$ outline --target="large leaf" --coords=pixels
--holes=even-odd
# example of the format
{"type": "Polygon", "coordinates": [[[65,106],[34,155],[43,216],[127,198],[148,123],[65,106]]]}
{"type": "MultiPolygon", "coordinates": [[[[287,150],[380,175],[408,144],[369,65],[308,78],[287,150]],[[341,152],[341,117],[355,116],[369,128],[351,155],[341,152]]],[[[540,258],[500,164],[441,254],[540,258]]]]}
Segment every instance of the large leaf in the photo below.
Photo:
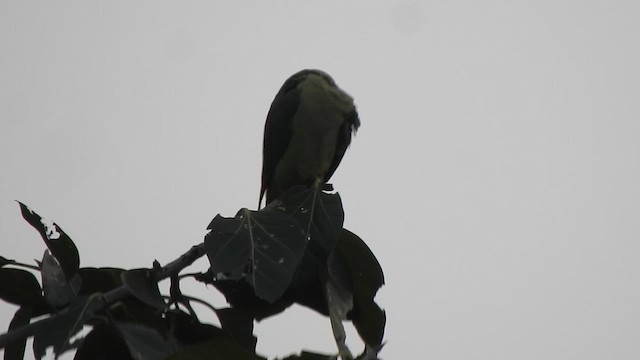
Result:
{"type": "Polygon", "coordinates": [[[219,215],[214,218],[208,227],[210,231],[205,238],[205,246],[213,274],[220,280],[229,279],[237,280],[244,279],[252,286],[257,296],[269,302],[273,302],[280,298],[287,288],[301,259],[307,242],[304,231],[296,221],[280,211],[268,208],[258,211],[240,210],[235,218],[225,218],[219,215]]]}
{"type": "MultiPolygon", "coordinates": [[[[22,360],[24,356],[26,343],[27,339],[23,338],[8,345],[4,350],[4,360],[22,360]]],[[[17,310],[9,326],[9,331],[14,330],[23,326],[29,324],[32,314],[32,310],[30,306],[24,306],[17,310]]]]}
{"type": "Polygon", "coordinates": [[[190,346],[217,338],[228,338],[228,336],[218,327],[208,324],[203,324],[194,316],[188,314],[180,310],[171,310],[165,314],[165,327],[172,330],[172,334],[181,346],[190,346]]]}
{"type": "Polygon", "coordinates": [[[331,360],[336,359],[335,355],[329,355],[313,353],[305,351],[303,351],[298,355],[290,355],[282,360],[331,360]]]}
{"type": "Polygon", "coordinates": [[[382,268],[374,254],[362,239],[347,229],[343,229],[340,238],[336,252],[345,260],[345,264],[351,273],[354,290],[360,297],[372,299],[374,298],[378,290],[384,283],[384,276],[382,268]]]}
{"type": "Polygon", "coordinates": [[[89,314],[86,312],[89,298],[84,297],[78,297],[71,304],[62,311],[43,321],[38,322],[38,327],[35,333],[33,344],[34,355],[38,359],[42,358],[46,353],[46,349],[52,346],[55,354],[59,355],[70,349],[70,345],[69,341],[77,332],[81,330],[89,314]]]}
{"type": "Polygon", "coordinates": [[[123,272],[121,275],[122,282],[129,292],[141,301],[149,305],[160,309],[164,308],[166,304],[159,291],[157,282],[151,270],[147,269],[134,269],[123,272]]]}
{"type": "Polygon", "coordinates": [[[95,268],[88,267],[84,268],[80,268],[78,274],[82,280],[82,286],[78,295],[89,295],[95,293],[105,293],[114,289],[122,285],[121,275],[125,270],[117,268],[111,268],[107,267],[103,268],[95,268]]]}
{"type": "Polygon", "coordinates": [[[352,232],[344,229],[334,252],[329,272],[334,280],[338,283],[350,288],[353,294],[354,307],[351,313],[352,320],[361,338],[371,347],[379,347],[383,340],[386,321],[386,313],[373,301],[378,290],[384,283],[384,277],[382,269],[376,258],[364,241],[352,232]],[[345,267],[351,281],[344,284],[339,277],[344,275],[345,267]]]}
{"type": "Polygon", "coordinates": [[[282,197],[281,204],[279,204],[285,212],[298,221],[302,226],[312,245],[311,251],[320,251],[325,259],[335,246],[344,222],[344,213],[340,197],[338,193],[330,194],[323,192],[319,186],[308,188],[301,186],[295,186],[287,191],[282,197]]]}
{"type": "Polygon", "coordinates": [[[225,333],[237,344],[251,351],[255,352],[255,348],[257,343],[257,339],[253,334],[253,316],[242,309],[232,308],[224,308],[216,311],[216,314],[220,322],[225,333]]]}
{"type": "Polygon", "coordinates": [[[386,312],[382,309],[372,300],[357,303],[352,315],[352,321],[359,335],[364,342],[371,347],[376,348],[381,348],[385,330],[386,320],[386,312]]]}
{"type": "Polygon", "coordinates": [[[255,319],[259,321],[263,319],[274,315],[281,312],[294,303],[293,299],[289,293],[295,281],[295,276],[291,285],[283,295],[279,299],[274,302],[269,302],[262,298],[256,296],[255,291],[251,285],[243,279],[237,280],[217,280],[212,283],[225,297],[228,303],[234,308],[245,310],[255,319]]]}
{"type": "Polygon", "coordinates": [[[132,356],[135,360],[164,360],[175,352],[172,345],[168,341],[164,339],[160,333],[154,329],[141,324],[127,323],[118,323],[117,327],[124,339],[129,349],[132,356]]]}
{"type": "Polygon", "coordinates": [[[23,203],[19,202],[23,218],[39,232],[47,247],[56,258],[63,270],[67,280],[71,280],[79,268],[80,263],[78,250],[73,242],[65,232],[55,223],[40,216],[23,203]]]}
{"type": "Polygon", "coordinates": [[[22,306],[28,305],[32,305],[36,302],[41,300],[42,296],[42,291],[36,277],[31,273],[25,270],[10,268],[0,268],[0,298],[10,303],[22,306]]]}
{"type": "Polygon", "coordinates": [[[75,294],[70,284],[67,280],[63,271],[56,258],[51,255],[48,250],[45,250],[41,264],[41,272],[44,294],[46,301],[54,308],[58,308],[67,305],[75,298],[75,294]]]}
{"type": "Polygon", "coordinates": [[[8,259],[2,256],[0,256],[0,268],[5,266],[6,265],[15,263],[15,260],[8,259]]]}
{"type": "Polygon", "coordinates": [[[73,360],[111,360],[115,359],[122,360],[132,360],[129,350],[121,335],[116,331],[112,325],[108,324],[102,324],[93,328],[91,332],[84,338],[75,355],[73,360]]]}
{"type": "Polygon", "coordinates": [[[192,360],[266,360],[266,358],[256,355],[256,354],[245,349],[232,342],[231,340],[220,337],[208,341],[185,349],[168,358],[167,360],[183,360],[187,359],[192,360]]]}

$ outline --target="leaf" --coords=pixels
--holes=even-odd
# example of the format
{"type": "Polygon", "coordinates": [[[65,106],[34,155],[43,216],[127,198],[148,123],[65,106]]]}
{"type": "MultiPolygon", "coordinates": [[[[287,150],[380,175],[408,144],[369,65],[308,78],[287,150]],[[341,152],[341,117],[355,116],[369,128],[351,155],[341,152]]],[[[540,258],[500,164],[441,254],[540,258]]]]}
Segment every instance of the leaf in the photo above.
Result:
{"type": "Polygon", "coordinates": [[[383,271],[377,259],[371,250],[361,238],[347,229],[343,229],[336,251],[344,260],[347,267],[351,274],[354,287],[354,291],[360,297],[373,299],[377,293],[378,289],[384,285],[384,276],[383,271]]]}
{"type": "Polygon", "coordinates": [[[224,308],[216,311],[216,314],[222,326],[222,329],[234,342],[248,350],[255,352],[255,348],[257,343],[257,338],[253,335],[254,319],[251,315],[242,309],[232,308],[224,308]]]}
{"type": "Polygon", "coordinates": [[[215,338],[228,338],[226,334],[219,328],[212,325],[200,323],[196,317],[179,310],[172,310],[167,313],[165,327],[172,329],[172,333],[176,340],[182,345],[195,345],[202,342],[208,341],[215,338]]]}
{"type": "Polygon", "coordinates": [[[126,271],[121,274],[122,283],[130,292],[133,295],[138,299],[148,305],[161,309],[165,308],[166,304],[159,291],[158,284],[150,269],[134,269],[126,271]]]}
{"type": "Polygon", "coordinates": [[[308,351],[303,351],[298,355],[291,355],[286,358],[282,359],[285,360],[331,360],[335,359],[335,355],[329,355],[307,352],[308,351]]]}
{"type": "Polygon", "coordinates": [[[42,291],[36,277],[31,273],[25,270],[10,268],[0,268],[0,298],[10,303],[21,306],[25,306],[32,305],[42,298],[42,291]]]}
{"type": "Polygon", "coordinates": [[[92,331],[84,338],[75,355],[74,360],[110,360],[114,359],[123,360],[132,360],[128,347],[120,334],[110,324],[103,324],[94,327],[92,331]]]}
{"type": "Polygon", "coordinates": [[[48,248],[58,261],[63,270],[67,280],[71,280],[79,268],[80,263],[78,250],[73,242],[69,237],[58,225],[53,222],[43,218],[36,213],[27,206],[20,202],[18,202],[20,206],[23,218],[39,232],[48,248]]]}
{"type": "Polygon", "coordinates": [[[313,254],[307,249],[299,266],[290,287],[284,295],[292,304],[294,302],[312,309],[328,317],[328,310],[325,293],[324,284],[327,270],[326,257],[323,262],[320,256],[313,254]]]}
{"type": "Polygon", "coordinates": [[[381,360],[378,356],[378,355],[383,348],[385,344],[383,342],[382,344],[372,347],[368,345],[366,345],[364,350],[363,353],[358,356],[355,360],[381,360]]]}
{"type": "Polygon", "coordinates": [[[344,219],[344,212],[339,194],[329,194],[322,191],[319,186],[314,187],[309,189],[303,186],[295,186],[283,194],[280,206],[305,229],[305,233],[310,238],[310,242],[312,246],[310,250],[321,253],[323,258],[326,259],[328,255],[334,248],[343,225],[344,219]]]}
{"type": "MultiPolygon", "coordinates": [[[[335,251],[334,267],[329,272],[335,274],[339,263],[343,264],[350,274],[354,305],[351,315],[354,326],[365,343],[372,347],[379,347],[383,340],[386,321],[386,313],[373,301],[378,290],[384,283],[384,275],[381,267],[375,256],[361,238],[344,228],[335,251]]],[[[338,272],[343,273],[343,269],[338,272]]]]}
{"type": "Polygon", "coordinates": [[[288,295],[289,289],[277,300],[271,303],[257,296],[252,286],[244,280],[216,280],[213,284],[225,297],[228,303],[235,308],[241,308],[249,312],[252,317],[259,321],[283,311],[288,307],[293,304],[294,300],[288,295]]]}
{"type": "Polygon", "coordinates": [[[79,295],[89,295],[95,293],[105,293],[114,289],[122,285],[121,275],[125,270],[117,268],[111,268],[107,267],[103,268],[95,268],[87,267],[78,269],[78,274],[82,280],[82,287],[80,288],[79,295]]]}
{"type": "Polygon", "coordinates": [[[208,227],[210,231],[205,237],[205,247],[211,266],[211,270],[217,279],[245,279],[253,288],[257,296],[269,302],[273,302],[280,298],[289,285],[302,256],[306,245],[306,238],[300,225],[293,219],[279,211],[267,208],[258,211],[250,211],[246,209],[242,209],[235,218],[225,218],[219,215],[214,218],[208,227]]]}
{"type": "MultiPolygon", "coordinates": [[[[32,314],[32,310],[30,306],[23,306],[17,310],[9,326],[8,330],[9,332],[16,329],[29,324],[32,314]]],[[[4,360],[22,360],[24,357],[26,343],[27,339],[23,338],[8,345],[5,349],[4,360]]]]}
{"type": "Polygon", "coordinates": [[[58,356],[70,349],[69,341],[77,332],[81,330],[88,316],[86,310],[89,298],[84,297],[77,298],[64,310],[54,315],[50,318],[38,323],[38,327],[34,336],[33,345],[34,354],[37,359],[42,358],[46,353],[48,347],[53,346],[54,353],[58,356]]]}
{"type": "Polygon", "coordinates": [[[162,337],[160,333],[154,329],[145,325],[130,323],[117,323],[117,327],[126,343],[132,357],[136,360],[164,360],[175,352],[170,343],[162,337]]]}
{"type": "Polygon", "coordinates": [[[244,360],[267,360],[267,359],[236,345],[228,339],[222,338],[217,338],[185,349],[175,354],[166,360],[169,360],[244,360]]]}
{"type": "Polygon", "coordinates": [[[2,256],[0,256],[0,268],[1,268],[7,265],[15,263],[15,260],[11,260],[6,258],[2,256]]]}
{"type": "Polygon", "coordinates": [[[45,250],[41,264],[41,272],[44,294],[46,300],[52,307],[57,308],[64,306],[70,303],[75,297],[73,290],[68,282],[62,269],[55,258],[50,254],[48,250],[45,250]]]}
{"type": "Polygon", "coordinates": [[[361,339],[368,345],[372,347],[381,347],[384,336],[386,321],[386,312],[379,307],[373,300],[369,301],[364,301],[357,305],[354,310],[352,316],[352,321],[361,339]]]}

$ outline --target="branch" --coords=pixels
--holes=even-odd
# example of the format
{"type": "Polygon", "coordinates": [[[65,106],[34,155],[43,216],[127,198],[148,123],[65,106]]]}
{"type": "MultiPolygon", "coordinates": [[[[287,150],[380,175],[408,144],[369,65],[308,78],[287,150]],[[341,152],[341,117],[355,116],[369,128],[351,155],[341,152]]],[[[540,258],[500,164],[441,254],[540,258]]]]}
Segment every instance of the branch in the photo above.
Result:
{"type": "Polygon", "coordinates": [[[177,274],[185,268],[189,266],[194,262],[201,257],[205,255],[205,250],[204,243],[193,246],[191,249],[181,256],[163,267],[157,269],[156,273],[156,277],[158,281],[168,278],[172,275],[177,274]]]}

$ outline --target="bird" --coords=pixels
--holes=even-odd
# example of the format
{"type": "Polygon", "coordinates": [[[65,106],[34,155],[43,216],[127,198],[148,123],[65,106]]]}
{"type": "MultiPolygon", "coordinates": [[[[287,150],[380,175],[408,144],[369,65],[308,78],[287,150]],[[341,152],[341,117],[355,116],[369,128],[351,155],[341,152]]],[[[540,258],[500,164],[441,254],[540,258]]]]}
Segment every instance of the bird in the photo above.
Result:
{"type": "Polygon", "coordinates": [[[305,69],[294,74],[287,79],[276,94],[269,109],[265,123],[263,145],[263,161],[261,185],[258,208],[266,195],[266,205],[278,198],[287,190],[296,185],[311,186],[315,184],[326,184],[335,172],[360,125],[360,121],[353,97],[339,87],[330,75],[319,69],[305,69]]]}

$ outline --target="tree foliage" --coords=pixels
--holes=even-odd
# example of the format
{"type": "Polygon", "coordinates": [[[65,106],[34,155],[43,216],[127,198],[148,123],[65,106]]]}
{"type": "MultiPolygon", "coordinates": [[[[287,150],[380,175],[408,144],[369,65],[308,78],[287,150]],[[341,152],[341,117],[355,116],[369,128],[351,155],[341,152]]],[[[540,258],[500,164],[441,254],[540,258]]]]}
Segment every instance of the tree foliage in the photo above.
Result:
{"type": "MultiPolygon", "coordinates": [[[[51,347],[56,355],[75,349],[75,359],[124,359],[147,360],[176,359],[256,360],[265,358],[255,352],[257,340],[253,334],[254,321],[278,314],[295,302],[330,317],[341,358],[348,358],[350,354],[344,343],[342,320],[351,320],[365,344],[365,349],[358,359],[374,359],[382,346],[386,316],[384,311],[373,301],[377,291],[384,283],[383,272],[373,253],[357,235],[343,228],[344,215],[340,195],[298,185],[260,211],[241,209],[232,219],[218,215],[210,222],[205,240],[165,266],[156,262],[147,268],[132,269],[80,267],[80,255],[74,243],[58,225],[43,218],[24,204],[19,203],[23,218],[39,232],[47,248],[41,260],[32,265],[0,257],[0,298],[18,307],[6,333],[0,335],[0,345],[7,360],[24,359],[26,339],[33,338],[33,353],[39,360],[51,347]],[[179,282],[188,277],[214,286],[226,297],[229,307],[218,308],[182,293],[179,282]],[[192,306],[193,302],[204,303],[216,313],[221,327],[201,322],[192,306]],[[211,263],[205,273],[183,273],[195,260],[206,255],[211,263]],[[157,282],[170,278],[170,294],[161,294],[157,282]],[[79,340],[75,336],[85,325],[91,331],[79,340]]],[[[285,358],[307,360],[335,359],[337,355],[303,352],[285,358]]]]}

